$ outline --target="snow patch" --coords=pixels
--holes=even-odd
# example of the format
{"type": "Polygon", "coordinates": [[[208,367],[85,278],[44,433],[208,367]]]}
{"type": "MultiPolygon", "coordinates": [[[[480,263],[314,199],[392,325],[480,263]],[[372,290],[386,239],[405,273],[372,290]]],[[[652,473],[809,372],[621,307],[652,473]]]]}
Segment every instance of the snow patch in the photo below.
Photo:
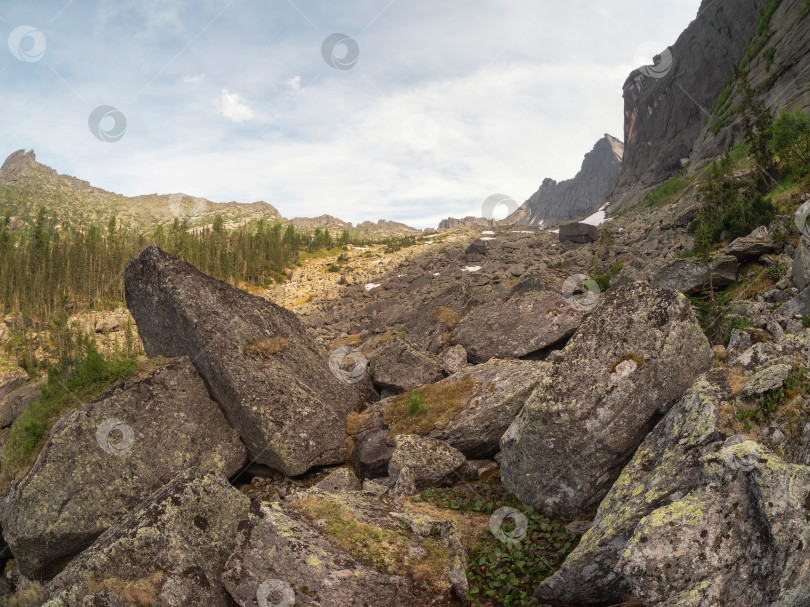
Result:
{"type": "Polygon", "coordinates": [[[493,235],[496,233],[493,231],[482,231],[481,234],[484,235],[493,235]]]}
{"type": "Polygon", "coordinates": [[[597,226],[606,221],[610,221],[613,219],[606,219],[605,215],[605,211],[608,205],[607,203],[598,210],[593,214],[580,222],[589,225],[597,226]]]}
{"type": "Polygon", "coordinates": [[[381,286],[381,284],[379,283],[369,283],[365,285],[365,290],[370,291],[376,288],[381,286]]]}
{"type": "Polygon", "coordinates": [[[483,237],[479,239],[483,241],[488,241],[495,240],[495,238],[493,237],[483,237]]]}
{"type": "Polygon", "coordinates": [[[481,266],[468,266],[464,268],[463,267],[462,272],[473,272],[481,270],[481,266]]]}

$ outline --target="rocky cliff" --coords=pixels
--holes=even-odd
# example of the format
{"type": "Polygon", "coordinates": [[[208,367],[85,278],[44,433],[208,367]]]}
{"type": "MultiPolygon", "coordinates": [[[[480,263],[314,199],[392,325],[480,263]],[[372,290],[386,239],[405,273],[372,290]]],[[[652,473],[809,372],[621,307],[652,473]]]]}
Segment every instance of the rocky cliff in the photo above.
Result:
{"type": "Polygon", "coordinates": [[[538,191],[534,194],[516,211],[502,222],[508,225],[525,225],[549,228],[569,220],[588,215],[601,207],[616,185],[621,167],[623,152],[623,143],[607,133],[584,158],[581,169],[574,178],[560,182],[548,178],[543,181],[538,191]]]}
{"type": "Polygon", "coordinates": [[[810,106],[807,94],[810,38],[807,4],[802,0],[703,0],[696,18],[669,48],[661,50],[657,65],[643,67],[633,71],[623,86],[625,107],[624,152],[618,184],[611,197],[610,213],[635,204],[657,185],[687,167],[694,172],[712,158],[742,139],[741,118],[737,107],[741,97],[740,83],[734,76],[737,66],[745,71],[752,85],[773,110],[810,106]]]}

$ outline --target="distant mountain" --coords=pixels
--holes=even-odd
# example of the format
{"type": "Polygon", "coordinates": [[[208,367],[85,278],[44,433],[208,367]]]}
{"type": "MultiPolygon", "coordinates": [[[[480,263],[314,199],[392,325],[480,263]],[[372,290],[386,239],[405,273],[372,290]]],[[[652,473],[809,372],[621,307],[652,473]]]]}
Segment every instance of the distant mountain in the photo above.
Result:
{"type": "Polygon", "coordinates": [[[494,221],[481,217],[468,216],[460,219],[449,217],[441,221],[438,226],[438,230],[453,229],[470,226],[490,227],[494,225],[494,221]]]}
{"type": "Polygon", "coordinates": [[[810,108],[810,12],[806,0],[703,0],[697,16],[670,48],[660,50],[659,64],[634,70],[624,84],[625,118],[624,138],[625,146],[620,177],[608,209],[609,213],[633,205],[654,187],[685,168],[690,172],[700,169],[713,158],[743,139],[742,116],[738,108],[742,97],[741,80],[734,74],[746,73],[753,89],[773,110],[810,108]]]}
{"type": "Polygon", "coordinates": [[[333,216],[324,214],[313,218],[299,217],[294,218],[288,221],[298,229],[312,230],[316,228],[326,228],[332,231],[341,231],[345,229],[370,237],[381,238],[395,236],[406,236],[420,234],[421,231],[402,223],[381,219],[377,222],[365,221],[354,226],[351,222],[344,221],[333,216]]]}
{"type": "Polygon", "coordinates": [[[538,191],[534,194],[516,211],[500,223],[508,225],[522,225],[549,228],[569,220],[590,214],[602,207],[615,187],[618,180],[621,167],[623,148],[622,142],[607,133],[584,158],[581,169],[574,178],[560,182],[548,178],[543,181],[538,191]]]}
{"type": "Polygon", "coordinates": [[[60,174],[52,168],[38,162],[34,151],[17,150],[7,158],[0,169],[0,215],[8,209],[15,218],[11,226],[20,227],[35,218],[39,208],[44,206],[62,221],[87,225],[103,225],[114,215],[122,226],[147,230],[172,224],[176,218],[187,222],[193,230],[212,224],[215,216],[223,215],[226,228],[234,228],[252,220],[262,219],[280,222],[285,225],[289,223],[300,229],[328,228],[336,232],[349,228],[375,238],[416,234],[420,231],[400,223],[381,220],[377,223],[366,221],[355,227],[350,223],[328,215],[311,218],[285,219],[274,206],[266,202],[240,203],[236,202],[218,203],[180,193],[172,194],[152,194],[129,197],[104,190],[76,177],[60,174]]]}

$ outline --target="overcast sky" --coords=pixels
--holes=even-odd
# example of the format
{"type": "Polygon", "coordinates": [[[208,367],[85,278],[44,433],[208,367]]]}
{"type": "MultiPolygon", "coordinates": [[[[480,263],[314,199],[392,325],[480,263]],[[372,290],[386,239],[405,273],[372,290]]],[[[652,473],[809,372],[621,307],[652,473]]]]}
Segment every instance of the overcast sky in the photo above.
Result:
{"type": "Polygon", "coordinates": [[[698,12],[699,0],[615,0],[609,3],[586,0],[356,0],[349,2],[310,0],[1,0],[0,29],[10,45],[0,49],[1,158],[19,148],[35,149],[39,161],[103,188],[128,195],[181,192],[222,202],[266,200],[287,217],[330,214],[352,222],[385,218],[424,228],[448,216],[480,215],[484,199],[499,192],[523,203],[547,176],[559,180],[572,177],[595,142],[606,133],[623,138],[622,84],[630,71],[673,42],[698,12]],[[332,34],[344,34],[348,41],[329,46],[332,34]],[[91,115],[98,106],[110,107],[96,113],[95,131],[90,127],[91,115]]]}

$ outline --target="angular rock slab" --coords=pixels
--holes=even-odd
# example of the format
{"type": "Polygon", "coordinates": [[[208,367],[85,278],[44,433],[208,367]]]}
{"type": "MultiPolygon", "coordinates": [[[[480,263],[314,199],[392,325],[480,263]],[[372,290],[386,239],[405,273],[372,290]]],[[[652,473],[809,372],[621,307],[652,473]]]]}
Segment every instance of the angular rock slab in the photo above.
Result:
{"type": "Polygon", "coordinates": [[[614,571],[623,550],[632,536],[639,521],[645,516],[692,490],[700,479],[699,463],[702,455],[710,452],[722,442],[718,417],[722,408],[731,404],[722,386],[728,384],[727,371],[714,370],[699,378],[679,402],[645,439],[599,506],[593,525],[557,572],[538,587],[534,595],[544,602],[602,605],[605,601],[621,602],[630,589],[622,576],[614,571]]]}
{"type": "Polygon", "coordinates": [[[235,549],[222,576],[223,584],[239,605],[245,607],[265,607],[269,591],[276,588],[271,605],[283,598],[288,603],[308,607],[328,607],[346,605],[386,606],[391,605],[446,605],[454,590],[462,598],[468,591],[465,575],[466,555],[457,528],[452,523],[422,515],[414,516],[401,511],[401,506],[396,500],[363,492],[332,494],[312,490],[293,501],[265,503],[252,512],[247,523],[241,527],[235,549]],[[427,555],[427,547],[444,552],[444,558],[433,564],[432,579],[422,579],[411,574],[427,555]],[[375,557],[362,546],[362,528],[378,534],[375,557]],[[352,533],[329,532],[329,527],[340,518],[352,533]],[[398,542],[402,550],[396,558],[384,552],[398,542]],[[340,540],[358,538],[358,545],[342,544],[340,540]],[[377,558],[373,565],[366,557],[377,558]]]}
{"type": "Polygon", "coordinates": [[[151,244],[126,264],[125,271],[126,299],[148,356],[189,356],[231,424],[245,442],[251,459],[291,476],[300,475],[315,466],[342,463],[345,458],[345,414],[356,405],[358,396],[353,384],[341,382],[330,370],[326,350],[310,338],[294,313],[205,275],[192,266],[169,255],[151,244]]]}
{"type": "Polygon", "coordinates": [[[451,343],[461,345],[466,349],[469,361],[475,364],[482,363],[492,358],[517,358],[549,347],[573,335],[584,319],[585,314],[567,305],[560,292],[548,290],[517,292],[506,300],[496,300],[478,306],[462,319],[452,334],[451,343]]]}
{"type": "Polygon", "coordinates": [[[579,222],[564,224],[559,226],[559,242],[570,242],[582,244],[596,241],[598,237],[598,230],[596,226],[579,222]]]}
{"type": "Polygon", "coordinates": [[[465,479],[469,472],[466,459],[462,453],[445,442],[416,435],[400,435],[395,437],[395,448],[388,466],[389,478],[395,495],[413,495],[425,489],[448,486],[465,479]]]}
{"type": "MultiPolygon", "coordinates": [[[[451,397],[461,382],[472,382],[477,388],[470,398],[452,419],[441,427],[432,429],[427,436],[444,441],[464,454],[467,459],[491,458],[500,448],[500,439],[518,414],[537,383],[550,367],[549,363],[538,361],[506,360],[471,366],[431,386],[440,394],[446,392],[451,397]]],[[[352,454],[352,463],[360,478],[376,478],[386,476],[394,448],[390,432],[384,421],[385,410],[391,405],[393,398],[388,398],[370,406],[371,417],[366,427],[358,433],[355,448],[352,454]]],[[[431,401],[427,398],[424,406],[431,407],[431,401]]]]}
{"type": "Polygon", "coordinates": [[[230,607],[234,605],[221,584],[221,573],[229,556],[233,550],[238,529],[246,524],[250,507],[249,499],[228,484],[225,478],[217,474],[204,475],[182,474],[154,493],[141,506],[104,533],[46,586],[50,597],[42,607],[68,607],[150,605],[158,607],[230,607]],[[137,604],[132,595],[139,596],[137,604]]]}
{"type": "MultiPolygon", "coordinates": [[[[606,601],[620,602],[630,590],[628,583],[616,569],[620,558],[642,519],[690,493],[700,486],[702,475],[702,457],[715,453],[723,447],[742,442],[746,438],[738,434],[743,425],[736,415],[741,406],[750,406],[761,396],[755,395],[746,403],[738,403],[738,395],[750,381],[774,366],[774,361],[797,364],[807,361],[806,353],[810,344],[810,331],[787,336],[777,342],[758,343],[739,355],[733,366],[714,368],[699,378],[684,396],[646,438],[600,505],[592,526],[558,571],[539,586],[535,594],[542,602],[599,605],[606,601]]],[[[775,444],[792,463],[810,465],[810,422],[802,433],[800,429],[786,442],[775,444]]],[[[774,423],[783,420],[777,410],[774,423]]]]}
{"type": "Polygon", "coordinates": [[[746,236],[737,238],[725,247],[725,253],[734,257],[741,262],[760,257],[762,255],[775,252],[779,249],[778,245],[772,240],[768,232],[768,227],[761,226],[756,229],[746,236]]]}
{"type": "Polygon", "coordinates": [[[736,281],[739,268],[739,263],[735,257],[730,255],[721,255],[714,258],[705,266],[691,259],[679,259],[660,269],[652,278],[652,284],[658,288],[669,289],[689,294],[699,293],[708,289],[710,284],[715,288],[721,288],[729,285],[736,281]]]}
{"type": "Polygon", "coordinates": [[[441,359],[437,356],[421,350],[400,339],[394,339],[385,344],[369,361],[369,369],[375,385],[379,388],[403,392],[443,378],[443,368],[441,359]]]}
{"type": "Polygon", "coordinates": [[[655,423],[676,403],[698,375],[712,366],[712,351],[684,296],[670,291],[655,289],[644,283],[634,283],[609,292],[544,375],[518,416],[502,438],[502,482],[508,490],[550,516],[570,520],[583,508],[600,501],[655,423]]]}
{"type": "Polygon", "coordinates": [[[796,606],[810,604],[810,529],[808,509],[810,505],[810,467],[786,463],[754,441],[746,441],[704,457],[702,486],[682,499],[660,508],[640,521],[616,568],[628,582],[634,594],[646,604],[656,606],[709,604],[724,607],[743,605],[796,606]]]}
{"type": "Polygon", "coordinates": [[[40,579],[51,577],[72,557],[92,543],[104,530],[117,523],[151,493],[184,471],[217,472],[230,476],[238,472],[246,459],[246,451],[237,434],[227,423],[218,405],[209,398],[205,385],[188,359],[184,357],[163,364],[140,381],[119,383],[98,399],[64,416],[56,422],[34,466],[18,484],[13,484],[3,498],[0,516],[3,532],[25,577],[40,579]]]}

